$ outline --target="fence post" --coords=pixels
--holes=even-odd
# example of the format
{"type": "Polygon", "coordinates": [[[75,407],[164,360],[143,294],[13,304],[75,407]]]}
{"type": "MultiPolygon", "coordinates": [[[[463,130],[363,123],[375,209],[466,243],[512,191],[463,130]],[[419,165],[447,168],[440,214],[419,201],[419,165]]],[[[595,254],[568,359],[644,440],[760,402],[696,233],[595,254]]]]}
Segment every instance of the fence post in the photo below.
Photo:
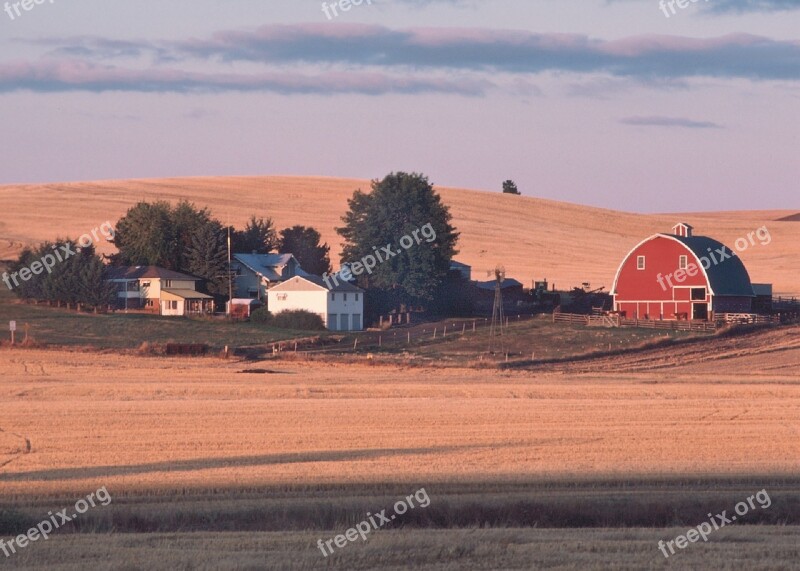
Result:
{"type": "Polygon", "coordinates": [[[408,344],[410,344],[411,340],[411,335],[409,330],[408,332],[408,344]]]}
{"type": "Polygon", "coordinates": [[[434,330],[433,337],[433,339],[436,339],[437,329],[436,327],[434,330]]]}

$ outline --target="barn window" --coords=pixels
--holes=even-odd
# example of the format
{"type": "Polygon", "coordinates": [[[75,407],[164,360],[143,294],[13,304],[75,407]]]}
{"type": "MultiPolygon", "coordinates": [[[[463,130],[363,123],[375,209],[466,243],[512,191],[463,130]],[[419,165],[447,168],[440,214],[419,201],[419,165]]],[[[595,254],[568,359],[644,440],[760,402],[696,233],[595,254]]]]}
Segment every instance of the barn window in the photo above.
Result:
{"type": "Polygon", "coordinates": [[[355,300],[356,302],[359,301],[359,295],[357,292],[355,295],[355,300]]]}
{"type": "Polygon", "coordinates": [[[688,257],[685,255],[681,255],[679,258],[679,269],[686,269],[688,264],[688,257]]]}
{"type": "Polygon", "coordinates": [[[637,256],[637,269],[640,270],[644,270],[645,268],[645,256],[637,256]]]}
{"type": "Polygon", "coordinates": [[[331,295],[331,301],[335,301],[335,293],[332,292],[331,295]]]}
{"type": "Polygon", "coordinates": [[[706,301],[706,287],[700,287],[698,288],[691,288],[691,299],[698,301],[706,301]]]}
{"type": "Polygon", "coordinates": [[[347,302],[347,293],[343,293],[343,301],[347,302]]]}

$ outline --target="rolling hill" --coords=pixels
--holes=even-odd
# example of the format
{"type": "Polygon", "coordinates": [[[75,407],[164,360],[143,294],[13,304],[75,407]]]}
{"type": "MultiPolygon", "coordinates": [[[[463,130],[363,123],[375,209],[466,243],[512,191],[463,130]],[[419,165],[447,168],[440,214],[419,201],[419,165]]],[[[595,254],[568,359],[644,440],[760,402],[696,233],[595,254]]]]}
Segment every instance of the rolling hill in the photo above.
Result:
{"type": "MultiPolygon", "coordinates": [[[[461,234],[457,259],[473,266],[473,279],[487,279],[488,272],[501,262],[509,275],[529,285],[532,279],[547,279],[562,289],[588,282],[594,287],[610,288],[618,265],[624,255],[643,238],[655,232],[668,232],[678,219],[694,225],[696,233],[712,236],[733,247],[735,240],[766,224],[772,240],[768,245],[754,244],[740,254],[755,282],[773,282],[775,294],[800,294],[797,272],[800,267],[800,224],[779,218],[793,217],[797,210],[646,215],[603,209],[544,199],[465,189],[436,187],[452,211],[454,224],[461,234]]],[[[208,206],[218,219],[241,227],[252,214],[272,217],[278,229],[299,223],[316,227],[332,248],[332,260],[339,260],[340,240],[335,231],[354,189],[369,190],[369,180],[316,177],[265,176],[261,177],[209,177],[98,181],[90,182],[0,186],[0,259],[12,259],[24,245],[61,236],[77,237],[108,220],[113,223],[138,200],[190,200],[199,206],[208,206]]],[[[99,251],[109,252],[111,247],[103,244],[99,251]]]]}

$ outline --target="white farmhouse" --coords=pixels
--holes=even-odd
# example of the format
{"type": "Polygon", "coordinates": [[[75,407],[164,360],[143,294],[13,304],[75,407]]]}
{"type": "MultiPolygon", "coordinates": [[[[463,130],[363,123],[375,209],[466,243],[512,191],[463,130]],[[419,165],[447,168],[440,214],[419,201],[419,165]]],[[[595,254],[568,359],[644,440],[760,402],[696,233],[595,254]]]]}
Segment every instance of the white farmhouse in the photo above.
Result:
{"type": "Polygon", "coordinates": [[[293,277],[267,290],[269,311],[274,314],[289,310],[304,310],[320,315],[327,329],[334,331],[357,331],[363,329],[364,301],[364,290],[346,282],[329,287],[321,277],[310,275],[293,277]]]}

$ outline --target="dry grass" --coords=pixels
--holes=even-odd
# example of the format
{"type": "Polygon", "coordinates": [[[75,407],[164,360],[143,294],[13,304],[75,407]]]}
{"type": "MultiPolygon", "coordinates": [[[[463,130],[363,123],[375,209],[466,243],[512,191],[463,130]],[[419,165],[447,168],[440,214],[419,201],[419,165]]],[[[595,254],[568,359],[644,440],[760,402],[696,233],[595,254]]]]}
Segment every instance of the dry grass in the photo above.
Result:
{"type": "MultiPolygon", "coordinates": [[[[610,288],[619,261],[636,243],[652,233],[668,231],[679,218],[693,224],[699,234],[711,235],[732,247],[735,240],[766,224],[773,238],[771,245],[751,247],[741,255],[755,282],[774,282],[776,293],[800,295],[795,274],[800,264],[800,223],[774,221],[797,212],[792,210],[680,215],[639,215],[540,199],[461,189],[439,188],[445,202],[451,207],[455,224],[461,234],[459,259],[473,266],[473,278],[480,279],[499,262],[504,264],[509,275],[529,285],[531,280],[546,278],[565,289],[587,281],[610,288]]],[[[200,177],[188,178],[0,186],[0,212],[4,213],[0,228],[0,259],[14,257],[23,244],[55,238],[53,234],[77,236],[107,220],[116,221],[135,201],[162,199],[173,201],[185,198],[208,207],[221,219],[241,226],[252,213],[273,217],[279,228],[297,224],[312,224],[332,247],[332,258],[338,259],[341,241],[334,230],[347,208],[346,202],[356,188],[369,190],[369,181],[318,177],[200,177]]]]}
{"type": "Polygon", "coordinates": [[[23,570],[56,569],[64,571],[161,569],[207,571],[261,570],[296,571],[323,569],[398,571],[411,568],[427,571],[566,569],[586,571],[661,569],[695,571],[699,569],[773,571],[796,569],[798,537],[797,527],[722,528],[708,543],[693,544],[666,560],[657,547],[657,542],[686,532],[686,528],[605,530],[536,530],[532,529],[404,530],[376,534],[363,543],[359,541],[324,559],[315,546],[317,539],[330,537],[321,533],[214,533],[60,536],[28,548],[13,561],[0,559],[0,566],[23,570]]]}

